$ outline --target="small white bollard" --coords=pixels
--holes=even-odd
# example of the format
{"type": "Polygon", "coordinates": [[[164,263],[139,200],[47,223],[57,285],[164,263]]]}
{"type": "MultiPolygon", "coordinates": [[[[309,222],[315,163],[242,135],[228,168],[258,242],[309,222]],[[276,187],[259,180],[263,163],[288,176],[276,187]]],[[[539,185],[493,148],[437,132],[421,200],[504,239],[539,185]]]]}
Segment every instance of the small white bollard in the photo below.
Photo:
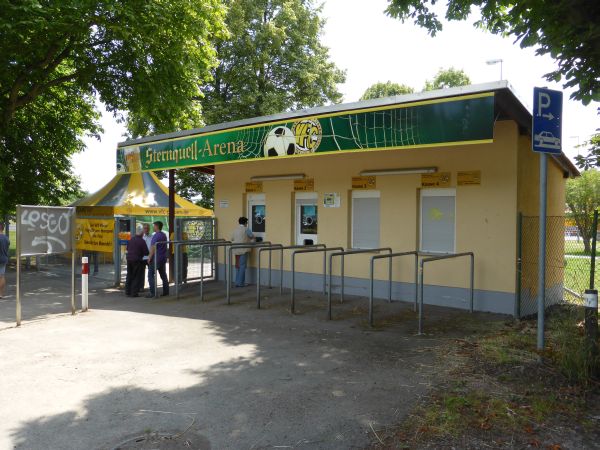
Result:
{"type": "Polygon", "coordinates": [[[88,257],[82,257],[82,297],[82,311],[84,312],[88,310],[88,284],[89,268],[88,257]]]}

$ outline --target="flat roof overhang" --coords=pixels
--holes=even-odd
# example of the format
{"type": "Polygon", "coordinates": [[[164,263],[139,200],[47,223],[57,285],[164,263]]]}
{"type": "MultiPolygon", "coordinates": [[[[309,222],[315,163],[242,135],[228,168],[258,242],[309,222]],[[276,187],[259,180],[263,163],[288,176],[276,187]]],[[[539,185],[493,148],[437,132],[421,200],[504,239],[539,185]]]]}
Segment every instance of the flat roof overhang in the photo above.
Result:
{"type": "MultiPolygon", "coordinates": [[[[494,82],[443,89],[349,103],[331,105],[287,112],[218,124],[210,125],[204,127],[127,140],[118,144],[118,148],[169,140],[173,140],[244,127],[296,119],[331,113],[346,112],[350,113],[356,110],[414,103],[423,101],[488,93],[494,93],[494,120],[514,120],[519,126],[521,133],[531,135],[532,123],[532,116],[525,104],[517,95],[506,79],[494,82]]],[[[576,177],[580,175],[579,171],[565,154],[551,156],[564,171],[566,176],[576,177]]],[[[204,173],[214,174],[214,166],[208,165],[194,168],[204,173]]]]}

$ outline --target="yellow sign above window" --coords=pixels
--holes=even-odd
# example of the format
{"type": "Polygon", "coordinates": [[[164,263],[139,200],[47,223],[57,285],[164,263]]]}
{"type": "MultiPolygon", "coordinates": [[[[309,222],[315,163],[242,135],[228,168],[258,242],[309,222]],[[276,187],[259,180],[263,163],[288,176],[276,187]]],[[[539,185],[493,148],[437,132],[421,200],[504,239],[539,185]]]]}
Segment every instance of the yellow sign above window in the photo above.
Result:
{"type": "Polygon", "coordinates": [[[439,187],[443,188],[451,186],[451,172],[437,172],[435,173],[421,174],[421,187],[439,187]]]}
{"type": "Polygon", "coordinates": [[[305,178],[301,179],[298,179],[294,180],[294,191],[301,191],[310,192],[314,191],[314,178],[305,178]]]}
{"type": "Polygon", "coordinates": [[[376,189],[376,176],[358,176],[356,177],[352,177],[352,189],[376,189]]]}
{"type": "Polygon", "coordinates": [[[481,170],[475,170],[473,171],[459,171],[457,174],[457,183],[459,186],[472,185],[481,185],[481,170]]]}
{"type": "Polygon", "coordinates": [[[248,193],[262,193],[263,191],[263,186],[262,182],[246,182],[245,185],[245,192],[248,193]]]}

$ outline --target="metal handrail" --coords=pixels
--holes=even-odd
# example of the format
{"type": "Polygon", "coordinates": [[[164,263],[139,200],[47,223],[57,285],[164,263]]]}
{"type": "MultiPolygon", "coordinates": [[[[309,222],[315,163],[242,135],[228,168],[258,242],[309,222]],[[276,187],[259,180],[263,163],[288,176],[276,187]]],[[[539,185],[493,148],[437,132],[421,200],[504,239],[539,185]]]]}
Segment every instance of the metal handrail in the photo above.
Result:
{"type": "MultiPolygon", "coordinates": [[[[213,248],[225,247],[225,253],[227,246],[232,245],[231,241],[224,240],[223,242],[202,244],[200,247],[201,257],[201,264],[203,268],[204,262],[204,248],[213,248]]],[[[200,279],[200,302],[204,302],[204,277],[203,272],[200,279]]],[[[216,273],[218,274],[218,267],[217,265],[216,273]]],[[[216,256],[219,253],[215,253],[216,256]]],[[[215,257],[215,261],[218,259],[215,257]]],[[[226,252],[225,255],[226,257],[226,252]]]]}
{"type": "Polygon", "coordinates": [[[415,312],[417,310],[418,292],[418,265],[419,251],[408,251],[406,252],[402,252],[379,255],[375,255],[371,257],[370,266],[370,285],[369,308],[369,323],[372,328],[373,324],[373,312],[374,290],[374,261],[380,259],[389,259],[389,264],[390,266],[388,275],[389,279],[388,302],[391,302],[392,280],[392,271],[391,266],[393,258],[398,257],[414,255],[415,257],[415,285],[414,308],[415,312]]]}
{"type": "Polygon", "coordinates": [[[231,266],[232,256],[232,252],[234,248],[241,249],[249,249],[265,247],[273,245],[270,241],[265,241],[261,242],[257,242],[250,244],[232,244],[228,247],[227,251],[226,268],[226,290],[227,304],[231,304],[230,293],[231,289],[232,273],[231,266]]]}
{"type": "MultiPolygon", "coordinates": [[[[257,253],[257,292],[256,296],[257,300],[257,309],[260,309],[261,305],[260,304],[261,299],[260,295],[261,285],[261,253],[264,251],[269,251],[269,288],[271,288],[272,253],[273,250],[280,250],[283,255],[283,244],[273,244],[273,245],[260,248],[257,253]]],[[[283,288],[283,269],[282,258],[280,261],[280,295],[283,288]]]]}
{"type": "MultiPolygon", "coordinates": [[[[280,275],[279,284],[280,295],[283,295],[283,270],[284,250],[321,248],[326,248],[325,244],[292,245],[287,246],[283,246],[279,244],[275,244],[272,248],[263,248],[258,251],[258,266],[260,269],[261,251],[269,251],[269,288],[271,288],[271,255],[273,250],[280,251],[280,275]]],[[[259,270],[257,280],[257,308],[260,308],[260,292],[261,288],[260,279],[260,272],[259,270]]]]}
{"type": "Polygon", "coordinates": [[[291,304],[290,310],[292,314],[295,313],[295,258],[297,254],[314,253],[323,252],[323,294],[325,294],[327,290],[326,283],[327,283],[326,272],[326,262],[327,252],[332,251],[344,251],[343,247],[326,247],[322,248],[308,249],[302,250],[298,250],[292,253],[291,260],[291,269],[292,273],[291,288],[291,304]]]}
{"type": "MultiPolygon", "coordinates": [[[[174,249],[173,253],[174,259],[174,266],[175,280],[174,284],[176,297],[178,300],[179,296],[180,277],[179,275],[180,251],[180,246],[185,245],[190,246],[198,244],[217,242],[225,242],[225,240],[221,238],[216,238],[212,239],[205,239],[187,240],[183,240],[171,241],[174,245],[174,249]]],[[[201,277],[203,276],[203,272],[204,266],[202,262],[201,269],[201,277]]]]}
{"type": "Polygon", "coordinates": [[[474,301],[474,252],[461,252],[463,253],[448,254],[426,258],[421,260],[420,265],[419,275],[420,293],[419,306],[418,329],[418,334],[421,336],[423,327],[423,319],[424,275],[424,263],[453,258],[457,258],[466,256],[470,256],[471,265],[470,266],[470,312],[473,313],[474,301]]]}
{"type": "MultiPolygon", "coordinates": [[[[329,255],[329,284],[327,314],[328,320],[332,320],[332,262],[334,257],[338,255],[341,259],[340,278],[341,276],[341,293],[340,302],[343,302],[344,296],[344,260],[346,255],[369,253],[377,253],[385,251],[392,253],[392,249],[389,247],[380,247],[382,248],[368,249],[363,249],[349,250],[333,253],[329,255]]],[[[388,270],[391,278],[391,258],[388,270]]],[[[391,283],[389,289],[389,296],[391,299],[391,283]]]]}

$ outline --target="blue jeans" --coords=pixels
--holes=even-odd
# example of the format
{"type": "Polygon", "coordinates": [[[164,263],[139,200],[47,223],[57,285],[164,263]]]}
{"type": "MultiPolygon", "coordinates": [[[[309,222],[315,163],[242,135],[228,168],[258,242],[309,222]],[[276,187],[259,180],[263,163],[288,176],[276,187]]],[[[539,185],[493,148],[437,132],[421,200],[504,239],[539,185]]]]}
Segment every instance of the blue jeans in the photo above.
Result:
{"type": "MultiPolygon", "coordinates": [[[[169,284],[168,277],[166,273],[166,261],[161,263],[157,263],[157,271],[162,281],[163,295],[169,295],[169,284]]],[[[149,265],[148,278],[150,294],[152,296],[154,296],[156,291],[156,283],[154,271],[154,260],[149,265]]]]}
{"type": "Polygon", "coordinates": [[[239,266],[237,270],[236,275],[235,283],[236,287],[240,287],[245,285],[245,279],[248,253],[243,253],[245,254],[239,255],[239,266]]]}

